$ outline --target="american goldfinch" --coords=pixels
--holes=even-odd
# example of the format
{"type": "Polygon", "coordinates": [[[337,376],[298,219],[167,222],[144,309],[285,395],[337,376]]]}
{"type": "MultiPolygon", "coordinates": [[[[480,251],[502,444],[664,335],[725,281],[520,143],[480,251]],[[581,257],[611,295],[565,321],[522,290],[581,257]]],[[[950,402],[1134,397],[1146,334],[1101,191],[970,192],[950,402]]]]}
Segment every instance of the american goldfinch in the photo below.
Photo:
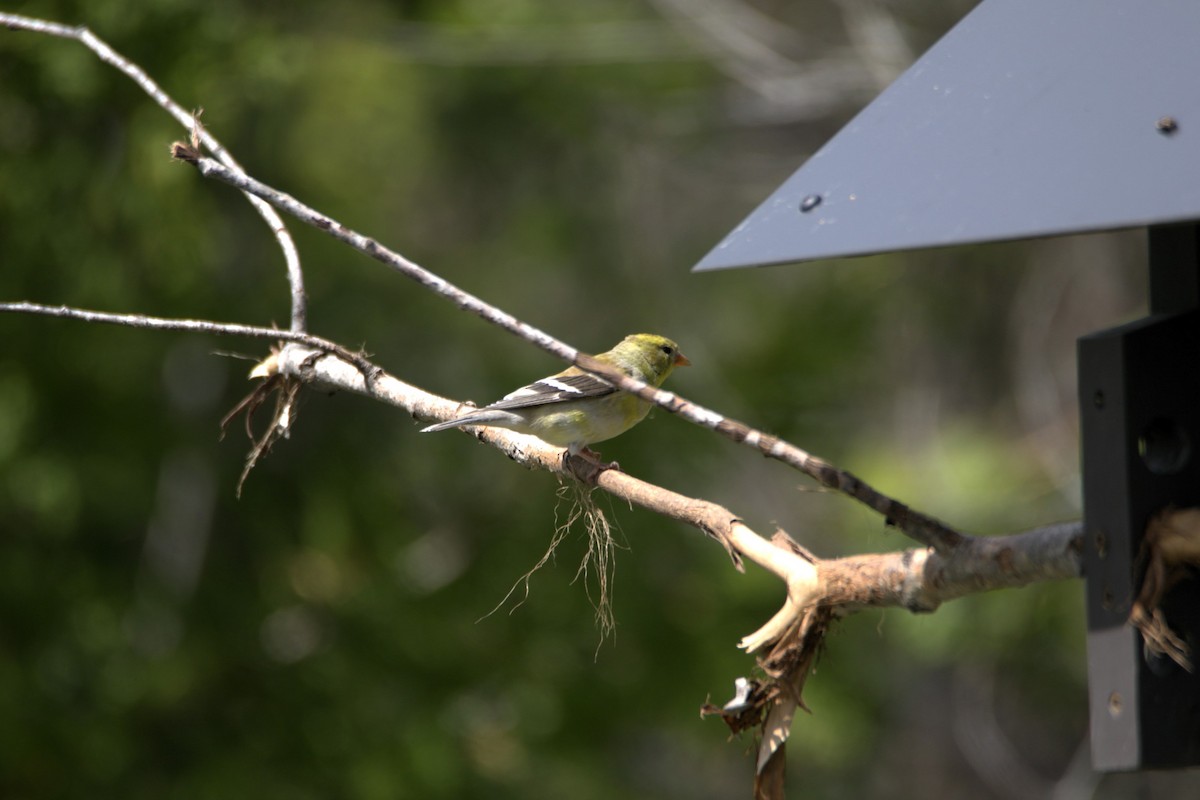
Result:
{"type": "MultiPolygon", "coordinates": [[[[426,427],[421,432],[431,432],[471,425],[498,427],[533,435],[554,446],[565,447],[570,454],[577,455],[589,445],[618,436],[645,418],[651,403],[619,390],[603,379],[573,366],[565,370],[513,391],[500,400],[451,420],[426,427]]],[[[656,387],[661,385],[675,367],[691,364],[672,340],[654,334],[635,334],[626,337],[612,349],[596,356],[598,360],[613,366],[631,376],[656,387]]]]}

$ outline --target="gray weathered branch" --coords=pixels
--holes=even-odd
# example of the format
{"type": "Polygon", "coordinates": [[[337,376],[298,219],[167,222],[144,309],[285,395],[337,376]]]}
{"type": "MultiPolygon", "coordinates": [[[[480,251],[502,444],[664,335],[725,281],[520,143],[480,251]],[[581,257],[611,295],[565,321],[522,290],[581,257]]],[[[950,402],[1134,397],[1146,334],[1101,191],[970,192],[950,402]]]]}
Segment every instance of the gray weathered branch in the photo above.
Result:
{"type": "Polygon", "coordinates": [[[644,383],[602,363],[454,285],[403,256],[288,195],[244,173],[205,156],[189,146],[178,142],[173,149],[174,156],[195,165],[203,176],[213,177],[263,200],[377,260],[458,306],[570,363],[601,376],[612,383],[698,425],[714,430],[727,438],[795,468],[829,488],[846,494],[880,513],[887,522],[921,543],[949,553],[965,536],[939,520],[915,510],[877,490],[849,472],[842,470],[790,443],[669,392],[644,383]]]}

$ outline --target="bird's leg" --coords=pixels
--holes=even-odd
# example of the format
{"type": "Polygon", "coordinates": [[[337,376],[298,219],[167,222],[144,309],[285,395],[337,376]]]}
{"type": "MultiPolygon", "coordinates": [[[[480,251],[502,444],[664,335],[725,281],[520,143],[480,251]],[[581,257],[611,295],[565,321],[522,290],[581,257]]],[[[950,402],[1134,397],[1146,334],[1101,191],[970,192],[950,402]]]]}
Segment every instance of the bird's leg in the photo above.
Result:
{"type": "Polygon", "coordinates": [[[620,471],[619,463],[615,461],[605,463],[598,452],[586,446],[581,449],[579,455],[594,464],[601,469],[610,469],[620,471]]]}
{"type": "Polygon", "coordinates": [[[568,450],[563,451],[563,468],[585,483],[594,484],[597,477],[602,471],[611,469],[620,471],[619,463],[615,462],[606,463],[600,458],[600,454],[588,447],[584,447],[577,453],[573,454],[568,450]]]}

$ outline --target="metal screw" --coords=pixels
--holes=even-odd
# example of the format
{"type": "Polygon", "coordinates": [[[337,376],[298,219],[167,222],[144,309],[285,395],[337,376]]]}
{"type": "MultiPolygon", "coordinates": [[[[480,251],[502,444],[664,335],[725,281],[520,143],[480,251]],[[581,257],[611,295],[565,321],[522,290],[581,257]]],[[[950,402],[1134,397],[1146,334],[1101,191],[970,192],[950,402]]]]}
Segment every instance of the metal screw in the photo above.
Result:
{"type": "Polygon", "coordinates": [[[1120,715],[1123,707],[1123,701],[1119,692],[1114,691],[1110,695],[1108,702],[1108,710],[1111,717],[1116,717],[1120,715]]]}
{"type": "Polygon", "coordinates": [[[1178,121],[1173,117],[1168,115],[1159,118],[1156,123],[1156,129],[1161,133],[1168,135],[1175,133],[1178,129],[1178,121]]]}
{"type": "Polygon", "coordinates": [[[1097,554],[1101,558],[1105,558],[1107,554],[1107,539],[1105,534],[1102,530],[1096,532],[1094,538],[1094,542],[1097,554]]]}
{"type": "Polygon", "coordinates": [[[822,201],[822,197],[816,193],[805,197],[800,204],[800,209],[801,213],[807,213],[817,207],[822,201]]]}

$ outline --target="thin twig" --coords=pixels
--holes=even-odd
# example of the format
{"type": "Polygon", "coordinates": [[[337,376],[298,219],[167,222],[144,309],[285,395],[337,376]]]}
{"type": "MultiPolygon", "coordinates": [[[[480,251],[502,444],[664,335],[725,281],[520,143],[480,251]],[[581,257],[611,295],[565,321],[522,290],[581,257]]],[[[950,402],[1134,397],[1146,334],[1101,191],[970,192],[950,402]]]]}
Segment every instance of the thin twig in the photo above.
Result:
{"type": "Polygon", "coordinates": [[[372,239],[315,210],[290,195],[261,182],[238,169],[232,169],[213,159],[204,156],[183,143],[175,143],[172,152],[176,158],[194,164],[203,176],[217,179],[244,192],[260,197],[279,209],[369,256],[480,317],[568,362],[572,362],[580,355],[578,351],[537,328],[532,326],[468,293],[372,239]]]}
{"type": "MultiPolygon", "coordinates": [[[[0,24],[10,29],[30,31],[78,41],[94,52],[100,60],[114,67],[127,76],[222,162],[230,168],[241,171],[242,167],[215,137],[198,124],[197,114],[185,109],[177,103],[142,69],[124,57],[84,26],[69,26],[16,14],[0,12],[0,24]]],[[[294,332],[306,331],[306,295],[298,250],[282,219],[271,206],[251,194],[246,194],[247,198],[266,223],[278,243],[284,257],[291,298],[290,330],[294,332]]]]}
{"type": "Polygon", "coordinates": [[[364,375],[368,387],[379,369],[360,354],[352,351],[335,342],[308,333],[241,324],[177,318],[167,318],[137,314],[103,312],[64,306],[53,306],[28,302],[0,302],[0,312],[32,314],[144,329],[181,331],[291,342],[306,345],[322,352],[332,354],[350,363],[364,375]]]}
{"type": "Polygon", "coordinates": [[[386,247],[276,189],[201,154],[179,142],[173,149],[174,156],[195,165],[203,176],[212,177],[260,198],[365,254],[480,317],[562,359],[601,376],[610,382],[698,425],[706,427],[805,473],[826,487],[848,494],[884,516],[886,521],[919,542],[947,553],[967,538],[964,534],[883,494],[850,473],[837,468],[790,443],[680,397],[627,376],[463,290],[386,247]]]}

